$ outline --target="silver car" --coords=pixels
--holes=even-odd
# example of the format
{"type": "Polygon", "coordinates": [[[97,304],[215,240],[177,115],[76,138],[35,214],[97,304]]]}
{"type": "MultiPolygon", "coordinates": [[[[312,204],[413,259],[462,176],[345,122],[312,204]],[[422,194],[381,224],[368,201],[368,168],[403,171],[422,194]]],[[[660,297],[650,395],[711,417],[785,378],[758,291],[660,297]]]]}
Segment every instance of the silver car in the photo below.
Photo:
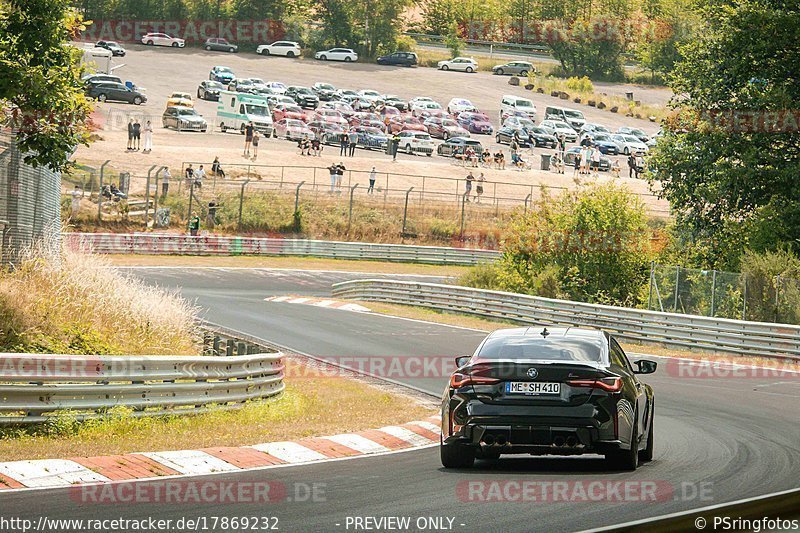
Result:
{"type": "Polygon", "coordinates": [[[513,61],[508,63],[496,66],[492,68],[493,74],[498,75],[513,75],[526,76],[530,73],[535,73],[536,69],[534,65],[528,62],[522,61],[513,61]]]}

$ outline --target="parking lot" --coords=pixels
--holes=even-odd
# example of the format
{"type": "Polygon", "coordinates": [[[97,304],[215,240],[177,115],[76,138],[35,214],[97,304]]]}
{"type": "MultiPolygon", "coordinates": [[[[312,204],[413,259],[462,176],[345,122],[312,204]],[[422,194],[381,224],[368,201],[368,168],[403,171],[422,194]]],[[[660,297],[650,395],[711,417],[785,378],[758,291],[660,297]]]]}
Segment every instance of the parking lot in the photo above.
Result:
{"type": "MultiPolygon", "coordinates": [[[[154,48],[141,45],[127,45],[127,57],[115,59],[115,74],[146,89],[148,102],[141,106],[109,102],[98,104],[95,119],[101,127],[100,139],[89,147],[80,147],[75,155],[78,161],[94,165],[110,159],[116,168],[143,174],[152,164],[164,164],[179,168],[183,161],[210,161],[218,155],[223,164],[239,164],[249,162],[242,155],[243,137],[236,133],[223,133],[212,127],[207,134],[182,132],[161,128],[161,116],[170,93],[181,90],[195,95],[198,84],[207,77],[212,66],[221,65],[230,66],[238,77],[259,77],[265,80],[308,86],[321,80],[346,89],[372,89],[410,99],[416,96],[428,96],[445,106],[453,96],[467,98],[490,117],[495,128],[499,127],[500,99],[506,93],[532,99],[538,109],[537,124],[547,105],[573,106],[581,110],[588,121],[603,124],[614,130],[621,126],[636,126],[651,134],[658,130],[656,124],[565,101],[508,84],[509,77],[480,73],[471,74],[439,71],[434,69],[380,66],[372,63],[340,63],[258,56],[250,53],[232,54],[189,48],[184,49],[154,48]],[[153,153],[126,152],[126,126],[129,116],[152,121],[155,130],[153,153]]],[[[346,160],[348,169],[367,170],[376,165],[378,171],[447,177],[463,177],[466,172],[449,159],[435,155],[431,158],[401,154],[395,163],[387,155],[377,151],[357,150],[356,157],[346,160]]],[[[562,174],[539,170],[540,155],[553,150],[535,149],[532,154],[526,150],[525,156],[533,165],[533,169],[524,171],[481,169],[489,180],[559,187],[574,187],[572,171],[562,174]]],[[[323,167],[340,160],[338,147],[327,146],[320,157],[313,160],[299,154],[295,144],[282,139],[270,139],[262,142],[257,163],[279,165],[311,165],[323,167]]],[[[627,178],[627,163],[620,159],[623,176],[616,181],[627,183],[634,192],[647,193],[649,189],[644,181],[627,178]]],[[[213,127],[218,103],[198,100],[195,107],[213,127]]],[[[497,146],[493,135],[472,135],[493,152],[502,149],[509,161],[510,152],[507,145],[497,146]]],[[[663,96],[663,89],[634,89],[651,99],[663,96]]],[[[615,179],[604,171],[597,180],[602,181],[615,179]]],[[[664,207],[654,198],[652,204],[664,207]]]]}

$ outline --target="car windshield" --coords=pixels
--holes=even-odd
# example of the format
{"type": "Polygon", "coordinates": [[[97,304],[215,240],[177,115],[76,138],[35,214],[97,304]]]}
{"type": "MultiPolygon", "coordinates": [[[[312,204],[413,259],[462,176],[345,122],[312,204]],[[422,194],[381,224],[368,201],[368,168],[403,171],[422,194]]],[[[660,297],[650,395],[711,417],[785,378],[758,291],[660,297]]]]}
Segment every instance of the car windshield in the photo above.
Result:
{"type": "Polygon", "coordinates": [[[335,89],[334,86],[333,86],[329,84],[318,84],[317,88],[324,90],[333,90],[335,89]]]}
{"type": "Polygon", "coordinates": [[[458,126],[457,122],[451,119],[447,119],[442,121],[442,126],[447,127],[458,127],[458,126]]]}
{"type": "Polygon", "coordinates": [[[577,111],[569,110],[565,110],[564,112],[565,116],[573,118],[583,119],[585,117],[584,116],[581,112],[577,111]]]}
{"type": "Polygon", "coordinates": [[[547,134],[547,132],[543,129],[539,127],[532,127],[527,129],[532,133],[541,134],[547,134]]]}
{"type": "Polygon", "coordinates": [[[520,119],[519,121],[518,119],[518,124],[522,127],[526,129],[530,129],[534,127],[534,123],[532,121],[524,119],[520,119]]]}
{"type": "Polygon", "coordinates": [[[604,134],[595,134],[591,137],[596,141],[609,141],[610,139],[608,135],[604,134]]]}
{"type": "Polygon", "coordinates": [[[265,106],[261,105],[253,104],[245,104],[245,110],[248,115],[266,116],[269,114],[268,110],[265,106]]]}
{"type": "Polygon", "coordinates": [[[189,99],[190,99],[190,96],[186,93],[173,93],[170,98],[189,99]]]}
{"type": "Polygon", "coordinates": [[[233,71],[229,68],[227,67],[218,67],[216,68],[217,72],[230,73],[233,71]]]}
{"type": "Polygon", "coordinates": [[[419,133],[421,134],[416,134],[413,136],[417,139],[422,140],[430,140],[430,136],[429,135],[424,133],[419,133]]]}
{"type": "Polygon", "coordinates": [[[296,120],[287,120],[285,124],[289,127],[301,127],[304,125],[302,121],[296,120]]]}
{"type": "Polygon", "coordinates": [[[560,122],[556,122],[553,124],[554,128],[558,129],[571,130],[571,129],[566,123],[560,122]]]}
{"type": "Polygon", "coordinates": [[[531,101],[525,100],[521,100],[517,99],[515,103],[516,107],[533,107],[533,103],[531,101]]]}
{"type": "Polygon", "coordinates": [[[207,87],[217,89],[221,89],[225,87],[219,82],[213,81],[209,81],[207,85],[207,87]]]}
{"type": "Polygon", "coordinates": [[[636,136],[644,136],[646,135],[643,130],[637,129],[632,129],[631,128],[630,133],[636,136]]]}
{"type": "Polygon", "coordinates": [[[370,127],[366,127],[361,130],[368,134],[377,135],[382,134],[382,133],[378,128],[370,127]]]}
{"type": "Polygon", "coordinates": [[[197,116],[197,113],[192,109],[179,109],[177,113],[178,115],[185,116],[197,116]]]}
{"type": "Polygon", "coordinates": [[[623,135],[624,140],[628,142],[637,143],[639,143],[640,142],[638,138],[632,135],[623,135]]]}
{"type": "Polygon", "coordinates": [[[602,361],[603,347],[603,341],[599,339],[595,340],[575,339],[544,339],[539,337],[525,336],[499,336],[489,338],[483,345],[477,355],[477,359],[506,359],[557,362],[586,362],[597,363],[602,361]]]}
{"type": "Polygon", "coordinates": [[[293,105],[284,105],[283,107],[283,111],[286,112],[291,112],[302,113],[302,109],[298,107],[293,105]]]}

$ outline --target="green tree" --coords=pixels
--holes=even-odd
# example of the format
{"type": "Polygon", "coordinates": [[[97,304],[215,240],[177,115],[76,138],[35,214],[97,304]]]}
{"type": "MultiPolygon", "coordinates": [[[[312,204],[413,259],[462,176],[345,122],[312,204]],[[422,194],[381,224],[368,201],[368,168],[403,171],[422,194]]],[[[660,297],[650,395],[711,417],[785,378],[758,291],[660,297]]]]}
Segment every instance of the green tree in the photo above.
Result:
{"type": "Polygon", "coordinates": [[[25,161],[35,166],[45,165],[55,170],[64,169],[77,144],[87,144],[88,134],[86,122],[92,107],[84,95],[80,75],[81,51],[65,44],[82,28],[81,18],[66,0],[0,0],[0,107],[3,111],[3,121],[14,129],[19,147],[26,154],[25,161]]]}
{"type": "Polygon", "coordinates": [[[450,52],[452,57],[460,56],[464,44],[459,35],[458,26],[455,22],[451,22],[449,26],[443,42],[450,52]]]}
{"type": "Polygon", "coordinates": [[[758,252],[797,242],[800,237],[800,142],[797,111],[800,107],[800,48],[797,37],[800,32],[800,8],[796,2],[781,0],[717,0],[702,11],[704,24],[687,44],[680,48],[682,58],[675,67],[670,85],[681,96],[674,104],[677,113],[664,125],[664,135],[650,157],[651,182],[671,204],[676,216],[676,226],[685,243],[704,251],[701,266],[736,270],[742,249],[749,247],[758,252]]]}

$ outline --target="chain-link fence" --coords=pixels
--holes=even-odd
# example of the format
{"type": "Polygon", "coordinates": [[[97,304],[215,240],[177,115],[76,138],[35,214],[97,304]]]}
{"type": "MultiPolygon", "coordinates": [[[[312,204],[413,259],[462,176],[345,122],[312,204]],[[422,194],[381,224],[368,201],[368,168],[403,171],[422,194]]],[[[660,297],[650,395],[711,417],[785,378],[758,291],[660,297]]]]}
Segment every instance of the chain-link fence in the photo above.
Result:
{"type": "Polygon", "coordinates": [[[660,311],[756,321],[789,323],[800,324],[800,281],[779,276],[771,277],[750,276],[740,273],[686,268],[678,266],[652,264],[650,273],[648,309],[660,311]]]}
{"type": "Polygon", "coordinates": [[[60,217],[61,175],[45,168],[34,168],[24,163],[24,155],[16,146],[12,132],[8,130],[0,131],[0,228],[2,232],[2,265],[15,265],[22,253],[36,245],[38,253],[57,257],[60,245],[61,222],[60,217]]]}

